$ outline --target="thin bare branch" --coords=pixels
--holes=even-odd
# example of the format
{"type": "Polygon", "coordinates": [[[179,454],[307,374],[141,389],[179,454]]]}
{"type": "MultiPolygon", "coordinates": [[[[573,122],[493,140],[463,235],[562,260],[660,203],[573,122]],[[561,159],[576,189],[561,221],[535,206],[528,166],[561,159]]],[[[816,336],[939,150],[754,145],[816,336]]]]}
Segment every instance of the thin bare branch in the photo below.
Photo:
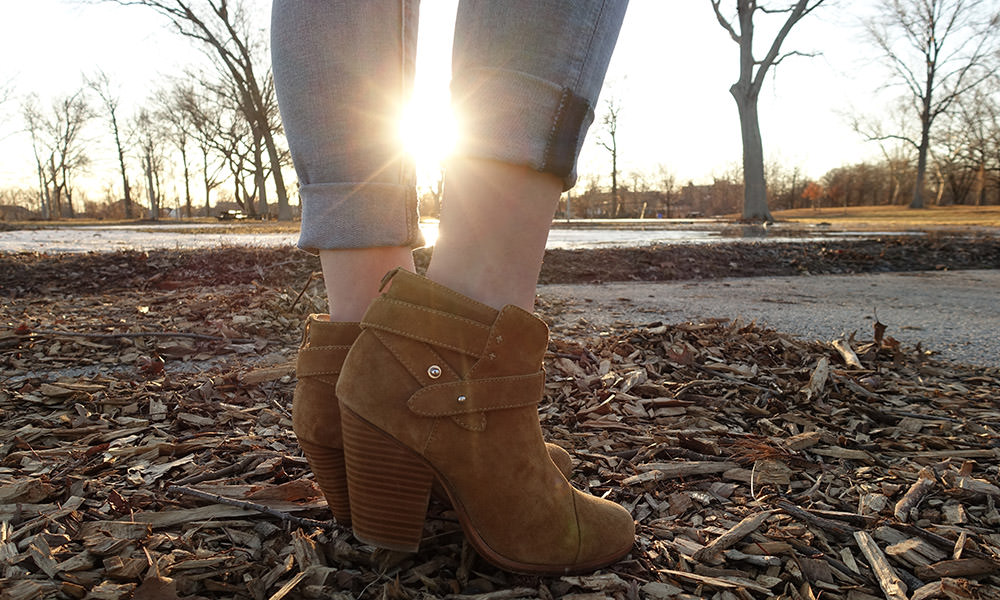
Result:
{"type": "Polygon", "coordinates": [[[815,0],[811,3],[807,0],[798,0],[788,13],[788,17],[775,37],[766,55],[761,61],[755,77],[752,84],[755,89],[759,90],[762,85],[768,69],[778,60],[780,49],[792,28],[805,16],[822,4],[825,0],[815,0]]]}
{"type": "Polygon", "coordinates": [[[805,57],[813,58],[820,55],[822,53],[816,52],[790,51],[783,54],[772,62],[772,67],[781,64],[786,58],[794,56],[805,57]]]}
{"type": "Polygon", "coordinates": [[[738,44],[741,43],[740,35],[738,35],[728,20],[722,15],[720,7],[721,0],[711,0],[712,7],[719,23],[729,33],[732,40],[738,44]]]}

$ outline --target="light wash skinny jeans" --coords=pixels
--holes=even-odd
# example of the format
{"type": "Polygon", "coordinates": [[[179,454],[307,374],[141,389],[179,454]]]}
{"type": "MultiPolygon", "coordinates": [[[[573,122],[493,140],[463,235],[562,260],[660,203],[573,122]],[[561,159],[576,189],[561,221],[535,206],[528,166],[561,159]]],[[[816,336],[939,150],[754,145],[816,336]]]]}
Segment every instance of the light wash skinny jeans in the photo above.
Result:
{"type": "MultiPolygon", "coordinates": [[[[298,247],[308,250],[420,245],[414,167],[399,146],[398,118],[410,95],[414,71],[419,0],[274,0],[272,10],[272,62],[277,98],[300,187],[303,217],[298,247]]],[[[587,130],[594,118],[594,108],[626,10],[627,0],[461,0],[458,10],[453,55],[451,92],[460,132],[455,155],[527,166],[563,178],[565,190],[571,188],[576,180],[575,164],[587,130]]]]}

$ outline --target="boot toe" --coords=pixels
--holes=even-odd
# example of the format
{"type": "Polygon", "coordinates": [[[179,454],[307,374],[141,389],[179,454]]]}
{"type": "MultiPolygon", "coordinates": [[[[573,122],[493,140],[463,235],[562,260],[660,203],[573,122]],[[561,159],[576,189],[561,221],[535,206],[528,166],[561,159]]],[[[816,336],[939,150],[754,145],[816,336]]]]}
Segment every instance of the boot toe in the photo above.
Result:
{"type": "Polygon", "coordinates": [[[615,503],[577,491],[576,496],[576,507],[580,533],[580,546],[574,570],[592,570],[614,563],[626,555],[633,548],[635,537],[635,524],[632,515],[623,507],[615,503]]]}

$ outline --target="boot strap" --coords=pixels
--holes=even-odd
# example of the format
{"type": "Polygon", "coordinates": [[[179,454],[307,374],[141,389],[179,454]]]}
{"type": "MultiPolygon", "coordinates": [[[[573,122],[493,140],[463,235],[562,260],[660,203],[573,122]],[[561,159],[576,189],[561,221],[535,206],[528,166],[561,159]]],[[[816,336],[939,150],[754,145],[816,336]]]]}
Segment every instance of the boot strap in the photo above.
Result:
{"type": "Polygon", "coordinates": [[[434,417],[454,416],[535,405],[541,396],[545,378],[544,370],[532,374],[471,380],[462,380],[430,385],[419,390],[410,397],[408,404],[410,410],[423,416],[434,417]]]}
{"type": "Polygon", "coordinates": [[[381,330],[477,357],[486,345],[490,332],[490,326],[449,313],[428,308],[380,295],[369,307],[361,323],[363,327],[381,330]]]}
{"type": "Polygon", "coordinates": [[[311,376],[334,375],[338,374],[351,347],[352,346],[330,346],[308,347],[299,350],[296,366],[296,376],[300,378],[311,376]]]}

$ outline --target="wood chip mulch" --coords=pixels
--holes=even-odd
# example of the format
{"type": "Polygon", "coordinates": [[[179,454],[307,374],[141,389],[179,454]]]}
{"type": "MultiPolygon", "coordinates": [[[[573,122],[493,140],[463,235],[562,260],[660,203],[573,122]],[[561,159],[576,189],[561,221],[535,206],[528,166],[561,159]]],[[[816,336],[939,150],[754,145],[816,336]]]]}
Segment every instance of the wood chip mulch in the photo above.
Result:
{"type": "MultiPolygon", "coordinates": [[[[543,283],[586,283],[620,281],[659,281],[712,279],[726,277],[815,275],[1000,268],[1000,235],[984,233],[929,232],[916,236],[892,235],[867,239],[834,239],[818,242],[737,241],[707,244],[676,244],[590,249],[551,249],[546,251],[539,282],[543,283]]],[[[320,267],[317,259],[291,247],[265,248],[225,247],[208,250],[156,250],[50,254],[29,252],[0,253],[0,297],[45,293],[90,293],[106,288],[108,281],[124,289],[161,289],[225,283],[286,283],[292,279],[299,280],[320,267]]],[[[418,270],[426,269],[432,250],[423,247],[415,252],[418,270]]]]}
{"type": "Polygon", "coordinates": [[[554,331],[548,354],[546,395],[539,409],[545,436],[574,455],[573,484],[627,506],[637,522],[637,545],[625,560],[596,574],[561,577],[520,576],[497,571],[471,551],[450,508],[434,501],[419,554],[398,554],[366,547],[332,521],[291,432],[294,356],[304,315],[322,310],[321,290],[309,270],[293,265],[225,276],[230,266],[216,266],[215,282],[166,275],[137,287],[132,275],[91,271],[95,285],[34,284],[0,296],[0,599],[290,599],[305,598],[468,599],[563,598],[867,599],[1000,598],[1000,370],[938,362],[922,349],[902,347],[880,325],[862,338],[810,343],[745,322],[662,323],[605,331],[585,339],[577,331],[554,331]]]}

